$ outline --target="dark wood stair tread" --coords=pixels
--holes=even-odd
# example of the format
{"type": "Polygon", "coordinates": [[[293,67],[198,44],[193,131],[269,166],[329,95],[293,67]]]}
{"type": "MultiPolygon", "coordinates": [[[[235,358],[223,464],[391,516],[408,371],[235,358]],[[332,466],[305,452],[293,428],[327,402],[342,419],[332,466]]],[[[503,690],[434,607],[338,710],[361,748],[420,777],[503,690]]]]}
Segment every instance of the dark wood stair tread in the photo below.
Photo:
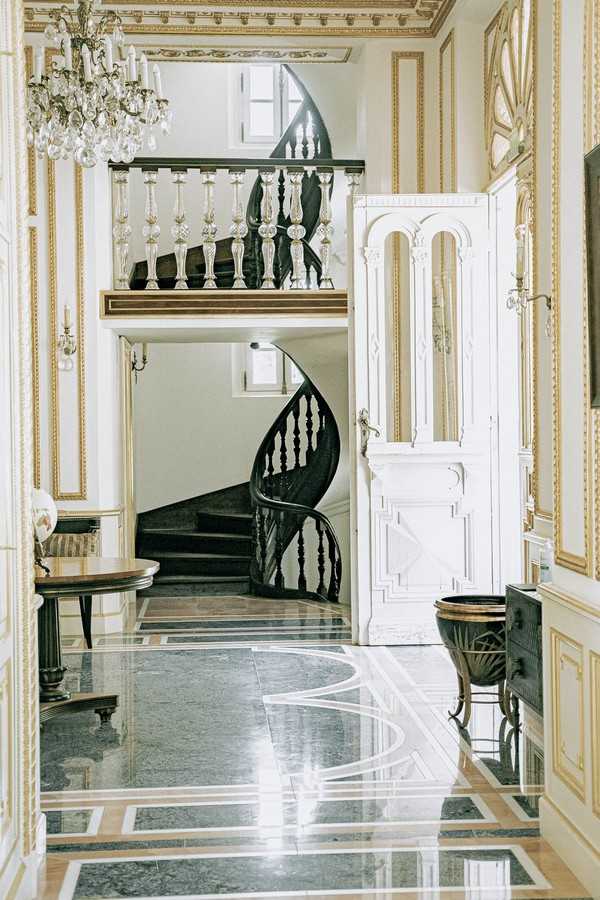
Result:
{"type": "Polygon", "coordinates": [[[250,558],[250,555],[237,554],[209,553],[200,553],[180,551],[158,551],[154,554],[159,558],[205,559],[230,560],[244,561],[250,558]]]}

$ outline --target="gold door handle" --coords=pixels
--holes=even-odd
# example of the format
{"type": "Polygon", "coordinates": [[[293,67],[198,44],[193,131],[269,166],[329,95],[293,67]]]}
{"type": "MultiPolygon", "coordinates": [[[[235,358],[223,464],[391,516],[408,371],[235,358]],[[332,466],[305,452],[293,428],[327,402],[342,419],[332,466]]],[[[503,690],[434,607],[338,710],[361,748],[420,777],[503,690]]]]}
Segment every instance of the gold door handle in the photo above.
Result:
{"type": "Polygon", "coordinates": [[[369,414],[368,409],[364,408],[359,411],[357,419],[357,423],[360,429],[361,445],[361,455],[365,457],[370,436],[372,432],[377,438],[381,437],[381,432],[377,427],[370,424],[369,419],[369,414]]]}

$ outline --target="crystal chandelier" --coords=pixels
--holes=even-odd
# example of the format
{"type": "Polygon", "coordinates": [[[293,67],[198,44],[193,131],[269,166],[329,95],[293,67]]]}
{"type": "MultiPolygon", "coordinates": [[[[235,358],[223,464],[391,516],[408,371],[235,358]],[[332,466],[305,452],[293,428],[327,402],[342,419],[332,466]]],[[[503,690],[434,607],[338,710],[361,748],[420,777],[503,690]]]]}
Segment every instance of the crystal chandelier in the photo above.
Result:
{"type": "Polygon", "coordinates": [[[95,0],[79,0],[76,12],[65,6],[50,12],[51,23],[45,29],[46,38],[61,50],[62,58],[53,59],[49,73],[44,71],[43,48],[36,51],[33,76],[28,83],[27,113],[28,139],[42,157],[46,152],[51,160],[72,156],[83,167],[93,167],[98,160],[130,163],[142,147],[146,131],[148,149],[156,149],[155,126],[159,127],[165,135],[170,129],[171,113],[163,96],[160,71],[156,64],[152,67],[153,87],[150,87],[148,61],[143,53],[138,61],[133,45],[124,54],[121,18],[113,11],[108,11],[99,18],[94,17],[95,0]]]}

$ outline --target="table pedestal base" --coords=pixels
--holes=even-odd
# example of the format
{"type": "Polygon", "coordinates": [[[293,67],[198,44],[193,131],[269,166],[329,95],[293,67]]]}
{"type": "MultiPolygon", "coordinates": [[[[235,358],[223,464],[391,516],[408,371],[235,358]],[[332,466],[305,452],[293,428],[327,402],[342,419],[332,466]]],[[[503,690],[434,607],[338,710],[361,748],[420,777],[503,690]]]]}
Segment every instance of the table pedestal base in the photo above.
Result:
{"type": "Polygon", "coordinates": [[[68,699],[40,704],[40,722],[43,724],[60,715],[80,712],[86,710],[92,710],[98,714],[103,724],[109,722],[119,703],[118,694],[86,693],[73,693],[68,699]]]}
{"type": "Polygon", "coordinates": [[[46,596],[38,612],[40,703],[40,720],[42,724],[59,715],[91,709],[99,715],[102,723],[108,722],[118,705],[118,694],[110,693],[71,693],[64,688],[63,682],[67,667],[63,665],[60,632],[58,598],[46,596]]]}

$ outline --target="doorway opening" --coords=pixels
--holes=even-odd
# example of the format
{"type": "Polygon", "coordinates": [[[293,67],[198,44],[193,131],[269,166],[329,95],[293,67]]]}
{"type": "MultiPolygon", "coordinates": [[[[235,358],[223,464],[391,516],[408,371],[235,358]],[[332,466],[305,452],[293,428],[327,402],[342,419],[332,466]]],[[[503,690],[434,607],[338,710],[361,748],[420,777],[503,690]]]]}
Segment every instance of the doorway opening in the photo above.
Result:
{"type": "Polygon", "coordinates": [[[128,343],[122,339],[130,390],[130,467],[131,541],[137,557],[158,560],[161,568],[151,588],[137,595],[135,629],[152,643],[242,643],[255,640],[285,642],[349,642],[351,638],[349,607],[349,534],[347,386],[343,374],[347,366],[346,333],[299,339],[128,343]]]}

